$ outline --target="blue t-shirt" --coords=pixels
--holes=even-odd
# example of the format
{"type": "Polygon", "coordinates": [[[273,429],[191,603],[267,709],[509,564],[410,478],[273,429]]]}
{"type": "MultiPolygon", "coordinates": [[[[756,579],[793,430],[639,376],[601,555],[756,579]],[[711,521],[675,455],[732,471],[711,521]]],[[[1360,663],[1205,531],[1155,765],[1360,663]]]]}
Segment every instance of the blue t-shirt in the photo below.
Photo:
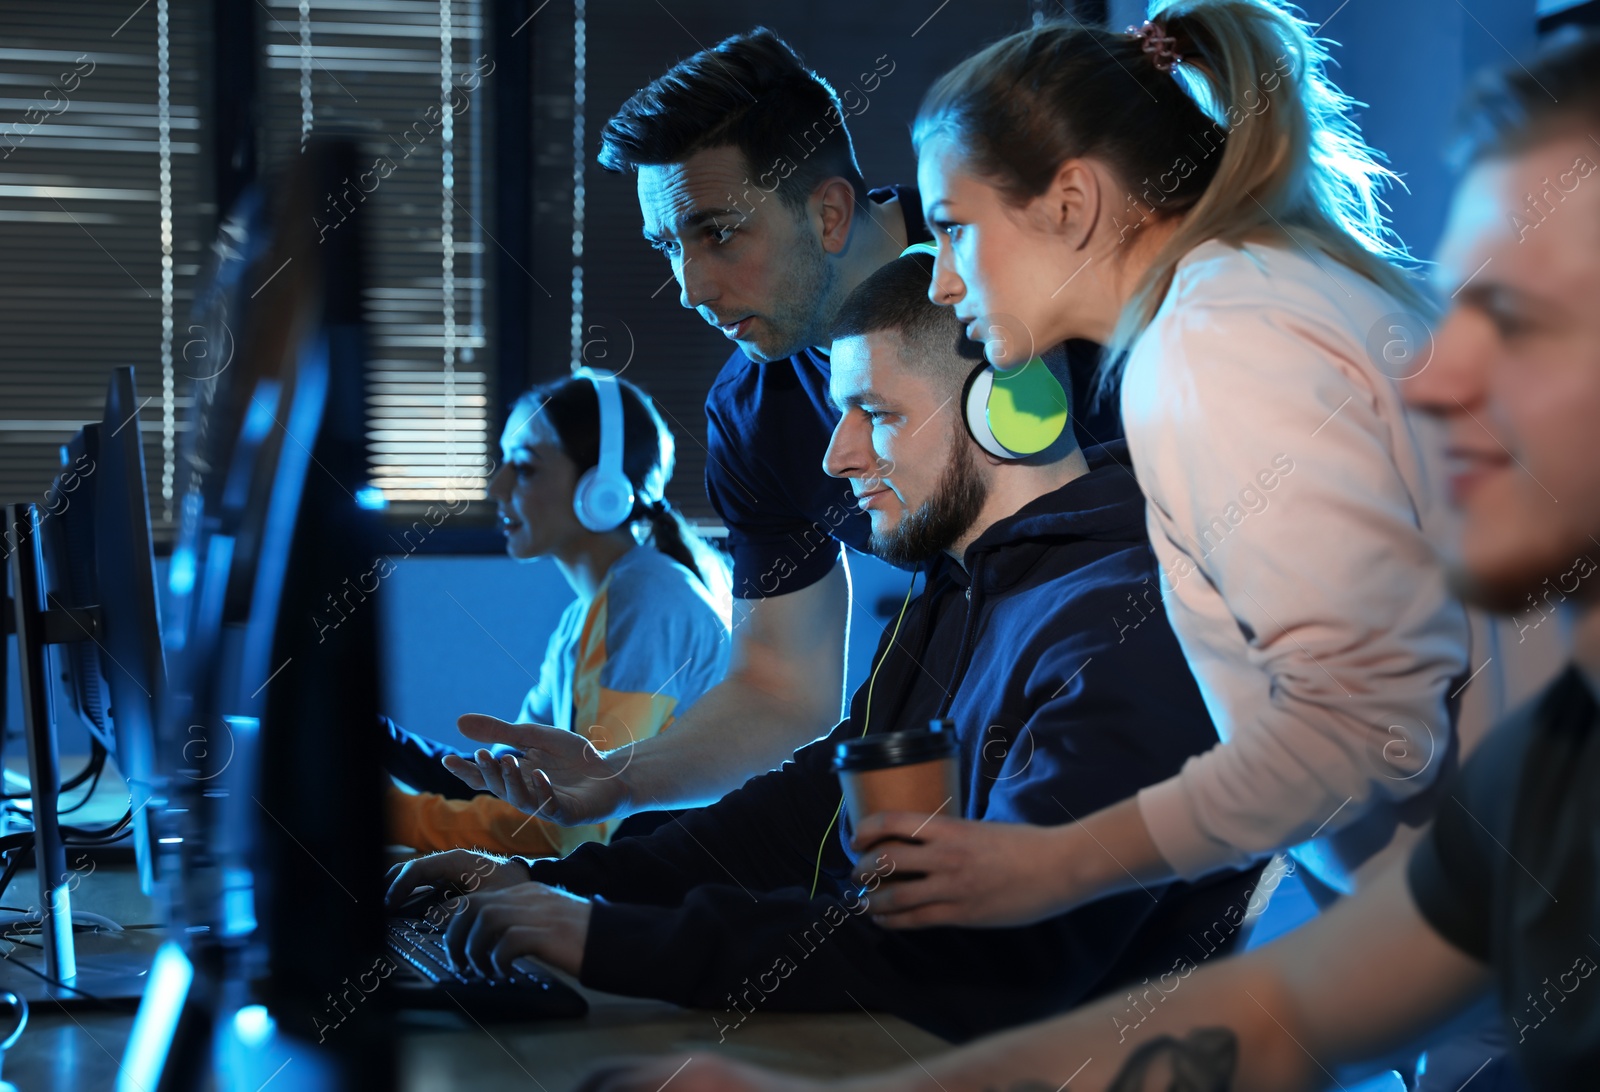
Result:
{"type": "MultiPolygon", "coordinates": [[[[769,363],[755,362],[736,348],[714,382],[706,400],[708,458],[705,477],[708,497],[727,527],[733,574],[733,594],[743,600],[797,592],[823,578],[837,563],[841,545],[867,553],[871,518],[859,508],[848,480],[832,478],[823,469],[823,458],[840,415],[829,400],[830,363],[826,351],[809,347],[792,356],[769,363]]],[[[1075,430],[1084,448],[1122,437],[1115,397],[1094,408],[1088,395],[1099,348],[1084,341],[1068,343],[1075,430]]],[[[914,187],[894,186],[869,191],[872,200],[881,203],[898,196],[909,242],[931,241],[914,187]]]]}

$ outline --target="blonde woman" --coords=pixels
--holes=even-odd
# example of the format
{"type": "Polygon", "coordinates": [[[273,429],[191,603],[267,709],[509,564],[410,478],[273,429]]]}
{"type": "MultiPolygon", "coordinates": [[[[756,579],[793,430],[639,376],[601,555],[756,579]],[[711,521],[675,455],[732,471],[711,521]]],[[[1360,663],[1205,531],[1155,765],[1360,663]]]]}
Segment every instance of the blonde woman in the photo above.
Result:
{"type": "Polygon", "coordinates": [[[954,309],[997,367],[1020,362],[1032,347],[1085,337],[1109,345],[1133,465],[1148,500],[1147,522],[1163,587],[1105,624],[1130,627],[1164,604],[1223,739],[1172,778],[1099,812],[1056,827],[978,825],[897,815],[861,824],[858,843],[916,833],[922,844],[890,849],[899,869],[927,875],[874,893],[871,909],[885,925],[1019,924],[1117,892],[1239,867],[1289,848],[1317,894],[1348,893],[1399,850],[1432,811],[1439,774],[1453,763],[1454,699],[1469,675],[1467,621],[1423,532],[1439,511],[1396,386],[1432,312],[1380,217],[1379,189],[1389,176],[1348,119],[1349,101],[1324,75],[1325,54],[1303,24],[1267,0],[1187,0],[1126,35],[1070,24],[1046,25],[1002,40],[959,65],[930,88],[914,126],[921,200],[940,249],[929,296],[954,309]]]}

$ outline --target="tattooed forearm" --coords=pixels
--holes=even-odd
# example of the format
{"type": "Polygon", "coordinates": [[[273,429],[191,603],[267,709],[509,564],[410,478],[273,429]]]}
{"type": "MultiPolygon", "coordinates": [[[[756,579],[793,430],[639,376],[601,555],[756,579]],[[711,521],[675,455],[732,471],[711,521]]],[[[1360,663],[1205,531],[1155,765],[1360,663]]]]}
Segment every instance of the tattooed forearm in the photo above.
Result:
{"type": "Polygon", "coordinates": [[[1237,1037],[1230,1028],[1204,1028],[1193,1031],[1181,1041],[1169,1036],[1162,1036],[1144,1043],[1134,1051],[1109,1087],[1107,1092],[1227,1092],[1231,1088],[1237,1062],[1237,1037]]]}
{"type": "MultiPolygon", "coordinates": [[[[1195,1030],[1181,1041],[1171,1036],[1162,1036],[1143,1043],[1129,1057],[1108,1088],[1106,1092],[1228,1092],[1232,1085],[1237,1063],[1237,1037],[1230,1028],[1204,1028],[1195,1030]]],[[[1063,1092],[1063,1083],[1039,1079],[1022,1079],[1005,1086],[988,1085],[983,1092],[1063,1092]]]]}

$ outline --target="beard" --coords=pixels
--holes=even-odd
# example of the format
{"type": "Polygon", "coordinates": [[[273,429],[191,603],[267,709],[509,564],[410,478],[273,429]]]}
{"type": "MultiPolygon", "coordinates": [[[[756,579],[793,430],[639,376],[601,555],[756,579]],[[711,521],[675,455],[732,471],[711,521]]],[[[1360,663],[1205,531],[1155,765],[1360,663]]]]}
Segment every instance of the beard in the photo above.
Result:
{"type": "Polygon", "coordinates": [[[745,347],[745,353],[758,363],[768,363],[791,356],[810,346],[826,345],[835,312],[838,271],[823,249],[820,240],[807,230],[801,233],[800,242],[786,268],[786,274],[777,289],[771,311],[761,315],[767,333],[745,347]]]}
{"type": "Polygon", "coordinates": [[[869,543],[874,554],[898,566],[915,565],[928,561],[952,547],[972,526],[981,512],[989,493],[988,484],[979,474],[972,452],[973,448],[963,434],[954,437],[950,458],[936,485],[933,496],[902,518],[894,529],[882,534],[873,532],[869,543]]]}

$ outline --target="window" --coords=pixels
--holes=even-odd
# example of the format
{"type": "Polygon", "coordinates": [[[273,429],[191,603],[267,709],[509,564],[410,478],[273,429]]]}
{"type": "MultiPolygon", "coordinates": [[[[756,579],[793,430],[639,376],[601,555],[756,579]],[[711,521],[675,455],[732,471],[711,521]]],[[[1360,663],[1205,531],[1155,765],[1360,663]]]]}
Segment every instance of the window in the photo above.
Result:
{"type": "Polygon", "coordinates": [[[209,214],[199,191],[199,4],[158,0],[143,6],[87,0],[60,0],[52,4],[0,6],[0,330],[0,499],[39,500],[58,468],[58,446],[86,422],[101,417],[111,367],[133,364],[143,409],[136,425],[144,439],[157,537],[170,530],[175,455],[184,416],[185,330],[209,214]]]}
{"type": "Polygon", "coordinates": [[[262,17],[263,170],[270,177],[315,132],[357,136],[369,169],[326,198],[322,230],[332,230],[359,205],[366,233],[369,337],[368,416],[371,483],[389,502],[421,502],[481,495],[487,483],[493,366],[486,346],[485,181],[492,168],[484,86],[496,68],[484,49],[484,14],[480,0],[388,0],[381,4],[351,0],[266,0],[262,17]]]}
{"type": "MultiPolygon", "coordinates": [[[[215,128],[200,97],[215,46],[205,0],[60,0],[49,5],[0,7],[0,375],[0,500],[41,498],[58,467],[58,447],[85,422],[101,417],[109,368],[134,364],[142,404],[136,426],[145,438],[153,522],[158,542],[171,538],[174,481],[194,376],[206,374],[205,347],[189,317],[219,211],[209,196],[215,128]]],[[[368,394],[371,484],[400,504],[482,493],[501,392],[485,333],[492,277],[486,277],[484,247],[493,219],[484,183],[493,168],[487,84],[496,68],[485,49],[482,0],[317,0],[264,0],[243,9],[255,18],[260,174],[270,179],[311,133],[354,135],[374,166],[326,201],[330,229],[360,203],[367,233],[371,367],[368,394]]]]}

